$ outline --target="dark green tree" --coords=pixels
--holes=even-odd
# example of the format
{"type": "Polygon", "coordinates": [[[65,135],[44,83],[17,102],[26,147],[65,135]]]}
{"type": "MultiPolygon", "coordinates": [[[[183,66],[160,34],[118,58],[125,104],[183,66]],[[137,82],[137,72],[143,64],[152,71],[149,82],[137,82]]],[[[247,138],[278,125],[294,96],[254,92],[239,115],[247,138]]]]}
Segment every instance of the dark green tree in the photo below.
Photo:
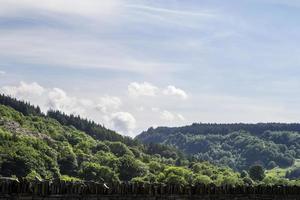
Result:
{"type": "Polygon", "coordinates": [[[249,176],[250,176],[252,180],[258,181],[262,181],[264,179],[265,175],[265,173],[264,168],[260,165],[254,165],[250,167],[249,170],[249,176]]]}
{"type": "Polygon", "coordinates": [[[120,160],[120,165],[119,169],[120,175],[120,179],[124,181],[128,181],[135,177],[142,176],[146,174],[147,173],[147,169],[146,165],[141,162],[142,161],[137,160],[133,157],[128,155],[124,155],[120,160]]]}

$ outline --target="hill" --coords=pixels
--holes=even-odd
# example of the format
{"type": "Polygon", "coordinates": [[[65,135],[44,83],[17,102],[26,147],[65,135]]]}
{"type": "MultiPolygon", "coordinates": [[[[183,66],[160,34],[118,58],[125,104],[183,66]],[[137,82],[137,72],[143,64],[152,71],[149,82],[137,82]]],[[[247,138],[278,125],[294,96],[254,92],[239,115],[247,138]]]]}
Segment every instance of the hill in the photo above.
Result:
{"type": "Polygon", "coordinates": [[[300,185],[300,181],[297,178],[298,170],[294,167],[289,168],[287,177],[274,177],[275,172],[271,172],[266,175],[259,166],[250,169],[249,173],[245,171],[239,173],[226,166],[218,166],[202,161],[194,157],[188,156],[179,150],[169,145],[152,143],[144,144],[135,139],[125,137],[90,120],[83,119],[79,116],[67,115],[59,111],[50,111],[46,114],[41,112],[39,108],[28,103],[0,94],[0,177],[24,177],[28,179],[59,179],[67,181],[91,181],[111,183],[129,182],[148,183],[159,183],[189,185],[198,183],[222,185],[265,184],[271,185],[280,184],[300,185]]]}
{"type": "Polygon", "coordinates": [[[150,128],[135,138],[144,143],[156,143],[170,145],[179,149],[190,155],[194,156],[199,159],[211,162],[219,165],[228,166],[239,171],[244,170],[255,164],[259,164],[268,169],[272,169],[276,167],[282,168],[286,168],[294,165],[296,159],[300,159],[300,124],[269,123],[249,124],[239,124],[193,124],[188,126],[173,128],[164,127],[150,128]]]}
{"type": "Polygon", "coordinates": [[[173,148],[168,146],[156,144],[143,145],[137,141],[130,138],[125,138],[117,133],[86,119],[82,119],[78,116],[70,116],[56,111],[52,111],[47,114],[40,112],[38,108],[27,103],[5,96],[0,96],[0,132],[0,176],[11,177],[25,177],[29,179],[34,179],[38,177],[42,179],[59,179],[71,181],[89,180],[101,182],[111,183],[124,181],[150,183],[178,183],[176,184],[214,183],[218,185],[225,184],[244,184],[244,181],[240,174],[227,167],[217,167],[209,163],[190,159],[180,152],[173,148]]]}

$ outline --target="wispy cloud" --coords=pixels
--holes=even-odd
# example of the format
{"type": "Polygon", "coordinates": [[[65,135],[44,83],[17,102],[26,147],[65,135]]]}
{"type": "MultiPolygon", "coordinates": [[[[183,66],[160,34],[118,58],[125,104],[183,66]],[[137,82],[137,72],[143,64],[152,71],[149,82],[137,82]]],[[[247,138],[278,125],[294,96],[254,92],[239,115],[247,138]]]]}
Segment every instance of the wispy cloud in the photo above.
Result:
{"type": "Polygon", "coordinates": [[[144,5],[132,4],[130,5],[126,5],[126,7],[131,8],[139,9],[141,10],[155,12],[167,14],[176,15],[176,16],[181,15],[201,17],[213,17],[217,16],[210,11],[194,12],[193,11],[181,10],[170,9],[159,7],[150,6],[144,5]]]}
{"type": "Polygon", "coordinates": [[[0,16],[7,15],[20,15],[25,12],[31,11],[32,12],[46,12],[66,14],[72,15],[91,16],[91,17],[96,16],[110,15],[115,13],[121,1],[117,0],[100,0],[102,1],[94,0],[89,0],[85,1],[77,0],[50,0],[52,1],[47,0],[42,2],[37,0],[25,0],[21,1],[15,0],[1,0],[0,3],[1,4],[0,11],[0,16]]]}

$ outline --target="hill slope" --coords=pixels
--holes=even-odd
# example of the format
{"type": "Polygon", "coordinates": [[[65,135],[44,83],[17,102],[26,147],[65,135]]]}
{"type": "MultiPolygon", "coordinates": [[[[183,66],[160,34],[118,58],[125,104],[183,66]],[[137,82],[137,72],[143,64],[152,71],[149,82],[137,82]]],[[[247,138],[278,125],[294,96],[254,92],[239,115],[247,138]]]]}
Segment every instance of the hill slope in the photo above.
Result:
{"type": "Polygon", "coordinates": [[[189,126],[175,128],[159,127],[155,129],[151,128],[137,136],[136,138],[144,143],[155,143],[166,144],[174,146],[181,150],[202,160],[206,160],[221,165],[225,165],[238,170],[248,169],[252,164],[261,164],[266,168],[271,169],[277,166],[284,168],[294,165],[295,159],[300,159],[300,124],[268,123],[261,123],[259,124],[193,124],[189,126]]]}
{"type": "MultiPolygon", "coordinates": [[[[240,175],[229,168],[214,166],[208,163],[189,160],[174,149],[161,145],[145,145],[135,142],[129,142],[130,144],[126,144],[121,141],[115,141],[115,137],[107,137],[101,140],[97,139],[89,134],[77,129],[71,125],[63,125],[56,120],[41,113],[26,113],[25,115],[8,106],[0,105],[0,176],[12,177],[11,176],[32,178],[39,177],[45,179],[59,178],[65,180],[90,180],[110,183],[115,182],[126,181],[156,183],[168,183],[191,184],[199,182],[201,183],[230,184],[243,184],[243,180],[240,175]]],[[[81,123],[80,119],[76,117],[76,123],[81,123]]],[[[24,106],[23,102],[18,102],[18,105],[24,106]]],[[[67,119],[71,116],[64,115],[67,119]]],[[[10,101],[17,101],[14,98],[10,101]]]]}
{"type": "MultiPolygon", "coordinates": [[[[261,182],[257,179],[254,183],[246,172],[238,173],[228,167],[219,167],[206,162],[199,162],[196,158],[187,157],[173,147],[159,144],[143,144],[130,138],[125,138],[117,133],[95,123],[89,120],[83,119],[78,116],[70,116],[57,111],[50,111],[47,115],[43,113],[36,107],[24,102],[5,96],[0,96],[0,176],[10,177],[15,176],[20,177],[50,179],[56,178],[66,180],[89,180],[110,183],[124,181],[151,183],[191,184],[200,183],[208,184],[213,183],[217,185],[226,184],[254,184],[263,183],[274,184],[279,183],[300,185],[300,180],[289,180],[281,176],[275,180],[271,173],[261,182]]],[[[289,173],[291,179],[297,177],[298,171],[294,170],[289,173]]]]}

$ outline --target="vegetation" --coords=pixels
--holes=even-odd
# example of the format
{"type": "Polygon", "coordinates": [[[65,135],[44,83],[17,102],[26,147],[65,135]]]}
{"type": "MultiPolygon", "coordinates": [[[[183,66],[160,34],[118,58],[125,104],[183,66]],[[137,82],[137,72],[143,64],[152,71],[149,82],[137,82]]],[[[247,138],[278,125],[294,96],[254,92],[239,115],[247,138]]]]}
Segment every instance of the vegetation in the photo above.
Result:
{"type": "MultiPolygon", "coordinates": [[[[267,173],[263,172],[266,177],[262,181],[251,178],[250,172],[239,173],[225,166],[218,166],[205,162],[199,162],[197,158],[189,157],[173,147],[160,144],[143,144],[130,138],[125,138],[117,133],[86,119],[82,119],[78,116],[69,116],[52,110],[47,115],[37,111],[35,107],[23,102],[4,96],[0,96],[0,102],[5,98],[5,103],[0,104],[0,176],[11,177],[11,176],[24,177],[31,179],[52,179],[57,178],[68,181],[91,180],[101,182],[111,183],[124,181],[150,183],[191,184],[201,183],[206,184],[213,183],[217,185],[228,184],[236,185],[243,184],[256,184],[272,182],[267,173]]],[[[300,184],[299,179],[295,178],[290,181],[285,177],[281,177],[279,181],[289,184],[300,184]]],[[[297,176],[298,172],[291,168],[288,176],[293,177],[297,176]]],[[[295,143],[290,141],[291,145],[295,143]]]]}
{"type": "Polygon", "coordinates": [[[137,139],[145,143],[157,143],[171,145],[198,159],[208,161],[223,166],[228,166],[238,171],[247,170],[253,165],[260,165],[264,168],[269,170],[277,167],[282,168],[287,168],[293,166],[296,160],[300,158],[300,124],[283,124],[271,123],[269,124],[194,124],[190,126],[175,128],[168,128],[160,127],[155,129],[151,128],[139,135],[137,139]]]}

